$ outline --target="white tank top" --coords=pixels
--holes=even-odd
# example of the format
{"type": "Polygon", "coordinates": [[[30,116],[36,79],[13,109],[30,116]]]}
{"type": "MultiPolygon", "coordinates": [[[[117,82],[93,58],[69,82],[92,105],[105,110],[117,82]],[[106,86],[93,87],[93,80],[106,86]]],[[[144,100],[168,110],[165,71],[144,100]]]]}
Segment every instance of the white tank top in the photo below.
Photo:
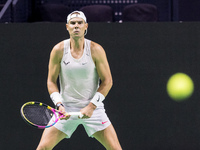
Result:
{"type": "Polygon", "coordinates": [[[76,59],[71,55],[70,46],[70,39],[68,39],[64,41],[64,48],[63,57],[61,61],[61,68],[59,77],[60,83],[60,93],[64,99],[63,103],[69,107],[78,107],[82,108],[89,104],[90,101],[93,97],[97,90],[99,86],[99,77],[97,72],[96,67],[93,61],[90,48],[91,42],[90,40],[85,39],[84,46],[84,51],[82,56],[80,59],[76,59]]]}

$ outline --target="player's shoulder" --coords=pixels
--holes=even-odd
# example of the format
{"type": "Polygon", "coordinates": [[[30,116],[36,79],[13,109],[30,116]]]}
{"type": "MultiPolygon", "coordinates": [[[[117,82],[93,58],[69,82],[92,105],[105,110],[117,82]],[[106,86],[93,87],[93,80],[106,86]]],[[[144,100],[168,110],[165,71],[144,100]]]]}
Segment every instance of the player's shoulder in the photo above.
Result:
{"type": "Polygon", "coordinates": [[[60,41],[62,42],[57,43],[53,48],[51,52],[51,53],[53,56],[62,58],[63,53],[64,49],[64,41],[60,41]]]}
{"type": "Polygon", "coordinates": [[[91,53],[93,54],[97,54],[104,53],[105,52],[103,47],[99,44],[93,41],[91,41],[91,53]]]}
{"type": "Polygon", "coordinates": [[[92,57],[95,62],[105,57],[106,56],[104,48],[99,44],[95,42],[91,41],[91,53],[92,57]]]}
{"type": "Polygon", "coordinates": [[[58,43],[53,47],[52,51],[56,51],[57,52],[65,50],[64,49],[64,41],[62,41],[58,43]]]}
{"type": "Polygon", "coordinates": [[[99,50],[103,49],[101,45],[93,41],[91,41],[91,49],[94,50],[99,50]]]}

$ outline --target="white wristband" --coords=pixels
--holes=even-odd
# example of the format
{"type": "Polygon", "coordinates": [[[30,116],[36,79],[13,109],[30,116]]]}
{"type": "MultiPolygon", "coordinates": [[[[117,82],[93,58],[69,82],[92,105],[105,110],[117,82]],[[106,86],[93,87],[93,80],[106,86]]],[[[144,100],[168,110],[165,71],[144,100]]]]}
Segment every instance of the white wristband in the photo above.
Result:
{"type": "Polygon", "coordinates": [[[98,107],[99,106],[103,103],[102,102],[105,98],[105,96],[99,92],[96,92],[96,93],[90,102],[94,104],[94,105],[98,107]]]}
{"type": "Polygon", "coordinates": [[[55,105],[59,102],[61,102],[62,104],[63,99],[61,95],[59,95],[61,94],[57,92],[53,92],[50,96],[50,97],[55,105]]]}

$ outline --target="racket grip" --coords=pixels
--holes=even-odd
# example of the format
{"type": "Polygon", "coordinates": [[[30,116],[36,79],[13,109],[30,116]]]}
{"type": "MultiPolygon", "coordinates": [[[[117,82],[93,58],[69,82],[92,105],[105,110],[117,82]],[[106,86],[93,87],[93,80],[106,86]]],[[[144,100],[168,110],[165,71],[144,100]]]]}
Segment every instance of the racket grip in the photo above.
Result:
{"type": "Polygon", "coordinates": [[[69,112],[69,115],[74,116],[78,116],[76,117],[82,118],[83,116],[84,115],[80,112],[69,112]]]}

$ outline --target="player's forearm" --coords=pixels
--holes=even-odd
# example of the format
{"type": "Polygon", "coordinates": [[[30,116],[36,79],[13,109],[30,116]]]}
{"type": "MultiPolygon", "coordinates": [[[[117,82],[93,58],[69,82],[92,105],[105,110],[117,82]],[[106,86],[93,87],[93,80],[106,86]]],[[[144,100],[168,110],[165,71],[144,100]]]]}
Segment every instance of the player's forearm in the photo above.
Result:
{"type": "Polygon", "coordinates": [[[104,95],[106,97],[112,87],[113,83],[112,79],[108,79],[103,81],[102,82],[99,87],[97,91],[104,95]]]}
{"type": "Polygon", "coordinates": [[[54,92],[59,92],[59,90],[57,85],[58,84],[51,81],[47,81],[47,86],[49,94],[52,94],[54,92]]]}
{"type": "Polygon", "coordinates": [[[63,99],[59,92],[58,88],[57,83],[49,81],[47,83],[48,90],[50,95],[50,99],[51,98],[53,102],[56,106],[56,107],[60,107],[58,106],[57,105],[60,103],[62,103],[63,99]]]}
{"type": "Polygon", "coordinates": [[[108,80],[103,80],[99,87],[99,88],[92,99],[91,100],[88,106],[88,107],[93,109],[93,110],[97,108],[95,107],[101,106],[103,101],[107,95],[111,88],[113,83],[112,82],[111,78],[112,79],[111,77],[110,80],[106,79],[108,80]]]}

